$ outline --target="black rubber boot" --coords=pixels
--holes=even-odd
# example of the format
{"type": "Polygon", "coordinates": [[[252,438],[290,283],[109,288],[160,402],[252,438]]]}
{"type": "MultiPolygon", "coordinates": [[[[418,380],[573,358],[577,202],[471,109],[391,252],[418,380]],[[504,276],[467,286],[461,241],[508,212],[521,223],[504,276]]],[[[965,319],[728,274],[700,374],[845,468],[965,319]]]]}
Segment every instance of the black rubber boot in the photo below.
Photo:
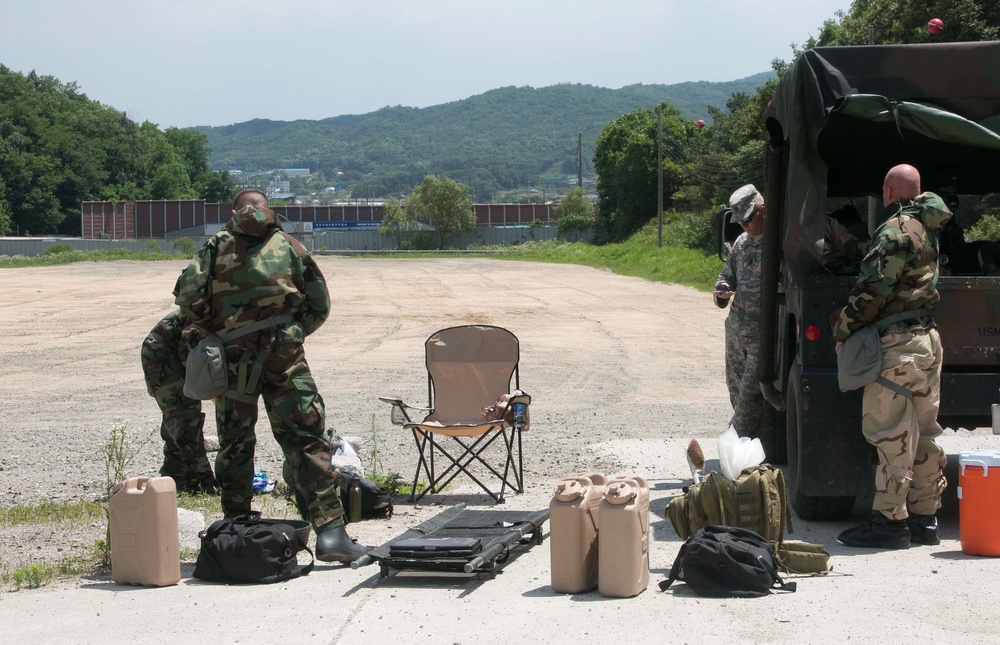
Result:
{"type": "Polygon", "coordinates": [[[333,561],[348,564],[368,553],[371,549],[362,545],[357,544],[347,533],[344,524],[330,528],[323,527],[317,531],[316,552],[316,559],[327,562],[333,561]]]}
{"type": "Polygon", "coordinates": [[[907,549],[910,545],[911,537],[906,520],[890,520],[882,513],[875,510],[871,519],[856,527],[843,531],[837,538],[839,542],[847,546],[864,548],[887,549],[907,549]]]}
{"type": "Polygon", "coordinates": [[[940,539],[937,532],[938,526],[936,516],[932,515],[922,515],[910,513],[907,519],[907,524],[910,534],[911,543],[921,545],[931,546],[940,544],[940,539]]]}

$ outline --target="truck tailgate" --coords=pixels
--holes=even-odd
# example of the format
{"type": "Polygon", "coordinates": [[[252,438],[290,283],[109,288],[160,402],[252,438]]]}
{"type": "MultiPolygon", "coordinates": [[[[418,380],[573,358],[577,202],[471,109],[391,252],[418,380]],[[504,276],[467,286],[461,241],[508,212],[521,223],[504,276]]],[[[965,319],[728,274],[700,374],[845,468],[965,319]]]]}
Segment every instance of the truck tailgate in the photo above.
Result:
{"type": "Polygon", "coordinates": [[[934,317],[939,329],[945,354],[944,368],[953,370],[960,367],[984,367],[1000,372],[1000,277],[990,276],[941,276],[938,283],[941,300],[935,311],[934,317]]]}

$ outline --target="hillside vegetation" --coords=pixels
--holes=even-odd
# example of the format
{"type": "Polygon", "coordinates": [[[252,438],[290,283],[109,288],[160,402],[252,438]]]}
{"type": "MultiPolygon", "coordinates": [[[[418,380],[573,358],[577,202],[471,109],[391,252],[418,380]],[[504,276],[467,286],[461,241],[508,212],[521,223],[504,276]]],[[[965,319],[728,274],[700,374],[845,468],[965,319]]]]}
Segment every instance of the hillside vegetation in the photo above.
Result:
{"type": "Polygon", "coordinates": [[[616,90],[579,84],[563,84],[541,88],[503,87],[467,99],[421,109],[399,106],[387,107],[368,114],[339,116],[317,121],[280,122],[260,119],[227,126],[197,128],[206,135],[212,168],[250,171],[277,168],[308,168],[332,182],[355,184],[365,176],[365,192],[377,196],[406,193],[428,174],[446,176],[466,184],[479,199],[488,199],[498,190],[537,184],[556,177],[577,177],[577,136],[582,133],[584,175],[593,176],[592,159],[598,134],[608,122],[639,107],[652,107],[664,101],[677,108],[685,118],[711,120],[710,108],[725,109],[726,101],[735,93],[751,94],[775,75],[772,71],[729,82],[692,82],[669,85],[630,85],[616,90]]]}

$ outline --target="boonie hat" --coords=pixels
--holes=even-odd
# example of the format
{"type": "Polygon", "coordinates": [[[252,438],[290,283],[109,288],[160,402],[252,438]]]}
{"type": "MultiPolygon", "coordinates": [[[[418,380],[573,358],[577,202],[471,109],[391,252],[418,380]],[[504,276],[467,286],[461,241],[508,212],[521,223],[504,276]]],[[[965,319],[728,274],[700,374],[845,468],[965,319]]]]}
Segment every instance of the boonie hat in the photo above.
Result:
{"type": "Polygon", "coordinates": [[[762,200],[762,196],[753,184],[747,184],[736,190],[731,196],[729,200],[729,205],[732,212],[731,222],[736,223],[744,223],[749,220],[757,204],[762,200]]]}

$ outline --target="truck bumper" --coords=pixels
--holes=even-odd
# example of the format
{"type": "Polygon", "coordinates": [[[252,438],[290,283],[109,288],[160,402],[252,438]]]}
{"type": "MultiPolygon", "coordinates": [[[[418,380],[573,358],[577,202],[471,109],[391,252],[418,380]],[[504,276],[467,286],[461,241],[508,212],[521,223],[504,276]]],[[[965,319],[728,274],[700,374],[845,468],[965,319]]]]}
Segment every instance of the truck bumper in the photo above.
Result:
{"type": "Polygon", "coordinates": [[[941,380],[941,405],[939,413],[939,420],[944,427],[961,427],[970,429],[993,426],[995,416],[992,412],[992,406],[1000,402],[1000,373],[981,373],[943,372],[941,380]]]}

